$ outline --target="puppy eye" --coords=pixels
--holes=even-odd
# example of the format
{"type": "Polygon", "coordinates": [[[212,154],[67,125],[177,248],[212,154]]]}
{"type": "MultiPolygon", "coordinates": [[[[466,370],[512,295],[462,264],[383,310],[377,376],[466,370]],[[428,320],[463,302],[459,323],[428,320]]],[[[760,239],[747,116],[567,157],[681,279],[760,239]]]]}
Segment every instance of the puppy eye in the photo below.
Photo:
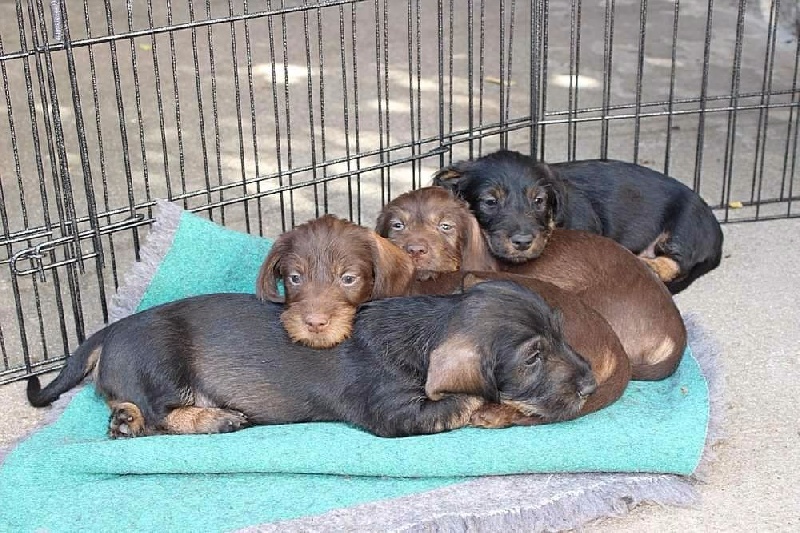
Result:
{"type": "Polygon", "coordinates": [[[401,230],[405,228],[405,224],[401,221],[397,220],[395,220],[391,222],[391,228],[395,230],[401,230]]]}
{"type": "Polygon", "coordinates": [[[487,197],[482,199],[482,201],[485,206],[489,207],[493,207],[497,205],[498,201],[496,198],[492,197],[487,197]]]}
{"type": "Polygon", "coordinates": [[[348,286],[350,286],[354,284],[357,280],[357,276],[350,274],[346,274],[341,277],[341,281],[343,285],[348,286]]]}
{"type": "Polygon", "coordinates": [[[545,197],[543,196],[538,196],[534,198],[534,204],[538,206],[542,205],[545,201],[545,197]]]}
{"type": "Polygon", "coordinates": [[[541,358],[541,354],[538,350],[529,355],[525,361],[525,365],[530,366],[532,366],[540,362],[541,358]]]}
{"type": "Polygon", "coordinates": [[[439,224],[439,228],[443,231],[447,232],[453,229],[454,225],[450,223],[446,222],[442,222],[439,224]]]}
{"type": "Polygon", "coordinates": [[[287,278],[290,284],[294,285],[298,285],[301,283],[302,279],[300,275],[296,273],[292,273],[294,274],[290,274],[287,278]]]}

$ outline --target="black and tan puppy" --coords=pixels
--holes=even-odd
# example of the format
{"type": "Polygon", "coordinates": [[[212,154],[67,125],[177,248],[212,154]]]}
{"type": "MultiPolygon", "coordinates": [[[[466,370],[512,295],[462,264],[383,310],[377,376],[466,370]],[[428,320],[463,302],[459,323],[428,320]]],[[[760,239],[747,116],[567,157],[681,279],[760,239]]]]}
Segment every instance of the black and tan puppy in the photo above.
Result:
{"type": "MultiPolygon", "coordinates": [[[[423,276],[417,275],[411,292],[431,294],[446,291],[454,270],[478,270],[503,271],[548,282],[577,297],[602,316],[616,333],[631,361],[634,379],[659,380],[673,373],[679,363],[686,345],[686,331],[680,313],[666,287],[647,266],[622,246],[608,238],[581,231],[554,229],[543,252],[534,260],[517,263],[499,261],[489,255],[479,225],[466,203],[444,188],[433,186],[410,191],[395,198],[384,207],[378,219],[377,231],[404,250],[422,250],[426,253],[410,254],[416,269],[423,271],[423,276]],[[472,241],[476,236],[480,242],[467,247],[459,244],[472,241]]],[[[577,345],[568,336],[568,342],[578,350],[577,345]]],[[[541,292],[537,286],[531,286],[534,291],[541,292]]],[[[581,333],[595,335],[590,330],[581,333]]]]}
{"type": "Polygon", "coordinates": [[[574,417],[597,386],[588,363],[564,342],[560,316],[536,294],[508,281],[481,283],[463,294],[382,299],[363,305],[356,317],[353,336],[325,354],[291,341],[279,320],[284,307],[249,295],[220,294],[194,297],[155,307],[113,323],[91,336],[70,358],[56,379],[42,390],[37,377],[28,380],[28,399],[33,406],[46,406],[93,371],[96,389],[112,409],[108,432],[112,437],[166,434],[230,432],[252,424],[274,424],[311,421],[345,421],[381,436],[401,436],[441,432],[467,425],[473,413],[488,401],[512,405],[516,410],[551,421],[574,417]]]}
{"type": "Polygon", "coordinates": [[[652,268],[673,294],[680,292],[699,277],[717,267],[721,261],[723,237],[719,224],[708,205],[693,191],[675,179],[643,166],[614,160],[592,160],[544,164],[518,152],[502,150],[471,161],[461,161],[435,174],[433,183],[450,189],[468,202],[485,233],[492,253],[503,261],[518,263],[534,259],[542,252],[554,227],[588,231],[611,238],[636,254],[652,268]]]}
{"type": "MultiPolygon", "coordinates": [[[[458,271],[454,272],[438,272],[437,277],[414,283],[414,289],[427,294],[445,294],[466,289],[479,283],[491,280],[509,280],[533,291],[540,296],[552,307],[559,310],[563,317],[563,330],[567,344],[590,363],[597,387],[578,413],[574,413],[576,418],[593,412],[612,404],[624,393],[632,374],[630,361],[620,341],[606,320],[577,297],[556,286],[530,277],[501,272],[471,272],[458,271]]],[[[548,422],[539,417],[525,415],[510,404],[487,403],[472,415],[471,424],[494,428],[512,425],[534,425],[548,422]]],[[[429,396],[432,388],[428,387],[429,396]]]]}

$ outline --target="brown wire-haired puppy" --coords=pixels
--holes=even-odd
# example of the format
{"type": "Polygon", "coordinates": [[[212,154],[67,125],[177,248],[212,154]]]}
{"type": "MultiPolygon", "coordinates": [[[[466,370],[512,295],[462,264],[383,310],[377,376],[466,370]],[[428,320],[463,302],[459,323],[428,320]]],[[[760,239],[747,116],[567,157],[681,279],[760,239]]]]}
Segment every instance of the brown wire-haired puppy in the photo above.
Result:
{"type": "MultiPolygon", "coordinates": [[[[548,245],[536,260],[517,263],[495,261],[489,270],[501,270],[546,281],[575,295],[605,318],[616,333],[630,359],[633,369],[633,379],[657,380],[668,376],[677,368],[686,345],[686,331],[679,312],[667,290],[648,267],[627,250],[609,239],[588,233],[555,228],[551,233],[548,245]]],[[[453,213],[461,211],[457,216],[462,225],[450,229],[465,236],[481,235],[477,221],[464,203],[442,188],[428,187],[401,195],[386,205],[379,219],[377,231],[402,248],[426,238],[429,249],[445,249],[452,246],[453,239],[437,229],[435,224],[441,214],[457,220],[453,213]]],[[[461,248],[460,263],[426,261],[423,268],[446,271],[487,260],[481,251],[477,259],[469,257],[470,251],[480,247],[461,248]]],[[[424,264],[419,259],[415,259],[415,266],[424,264]]]]}
{"type": "Polygon", "coordinates": [[[28,380],[28,399],[33,406],[46,406],[94,370],[96,389],[112,409],[108,433],[113,437],[170,434],[231,432],[252,424],[273,424],[313,421],[345,421],[378,435],[392,437],[441,432],[467,425],[474,412],[488,401],[508,404],[526,414],[552,421],[574,417],[597,386],[588,363],[564,342],[560,313],[549,307],[541,297],[511,282],[499,281],[480,284],[462,294],[381,299],[364,305],[357,314],[353,336],[332,349],[329,357],[320,357],[316,350],[291,341],[279,321],[284,307],[243,294],[205,295],[172,302],[131,315],[98,331],[79,347],[56,378],[42,390],[37,376],[28,380]]]}
{"type": "Polygon", "coordinates": [[[480,271],[492,270],[496,262],[488,250],[480,228],[465,201],[456,198],[450,191],[440,187],[430,187],[401,194],[386,205],[377,218],[376,230],[380,236],[388,238],[407,253],[412,261],[416,280],[423,281],[434,279],[442,273],[461,270],[480,271]]]}
{"type": "MultiPolygon", "coordinates": [[[[560,310],[564,318],[564,330],[567,343],[590,363],[598,388],[577,415],[583,415],[613,403],[624,392],[631,375],[630,362],[618,338],[605,319],[576,297],[557,287],[533,278],[505,273],[484,271],[498,266],[488,252],[477,223],[465,203],[443,188],[430,187],[401,195],[385,206],[378,219],[377,231],[408,252],[414,262],[417,278],[411,289],[412,294],[447,294],[472,285],[478,281],[504,279],[511,280],[541,295],[549,305],[560,310]]],[[[521,413],[492,404],[488,404],[473,417],[473,424],[492,427],[538,423],[535,417],[529,420],[521,413]]]]}
{"type": "Polygon", "coordinates": [[[696,279],[719,265],[722,253],[723,236],[719,224],[710,208],[697,194],[677,180],[644,166],[613,160],[590,160],[546,164],[515,151],[501,150],[471,161],[458,162],[434,175],[433,184],[449,188],[467,201],[485,232],[492,253],[503,261],[513,263],[534,259],[542,252],[554,227],[588,231],[611,238],[636,254],[652,268],[673,293],[679,293],[696,279]]]}
{"type": "Polygon", "coordinates": [[[256,291],[259,299],[286,303],[281,319],[292,340],[316,348],[329,348],[339,343],[351,334],[352,323],[358,306],[368,300],[405,294],[413,275],[413,267],[407,255],[372,230],[331,215],[326,215],[307,222],[279,236],[274,243],[261,268],[257,281],[256,291]],[[283,280],[285,297],[278,293],[278,280],[283,280]]]}

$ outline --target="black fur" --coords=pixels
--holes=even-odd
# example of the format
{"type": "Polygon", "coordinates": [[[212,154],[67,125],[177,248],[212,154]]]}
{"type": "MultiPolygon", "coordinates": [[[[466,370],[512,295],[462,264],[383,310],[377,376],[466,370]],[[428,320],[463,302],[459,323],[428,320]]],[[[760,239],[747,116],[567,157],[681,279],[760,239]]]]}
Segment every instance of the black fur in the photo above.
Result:
{"type": "Polygon", "coordinates": [[[644,253],[663,233],[668,236],[653,249],[654,256],[666,256],[674,260],[679,268],[678,277],[665,283],[673,294],[684,289],[696,279],[719,265],[722,254],[723,235],[719,224],[708,205],[693,191],[673,178],[640,165],[612,160],[590,160],[544,164],[518,152],[502,150],[472,161],[460,162],[437,173],[433,184],[448,187],[467,201],[487,234],[492,252],[501,259],[516,262],[533,259],[541,250],[529,257],[515,257],[514,251],[504,255],[501,243],[491,241],[519,233],[545,231],[550,223],[569,229],[584,230],[611,238],[636,254],[644,253]],[[483,201],[487,190],[500,186],[506,193],[503,203],[490,210],[483,201]],[[526,190],[532,187],[542,189],[547,196],[545,210],[532,204],[526,190]]]}
{"type": "Polygon", "coordinates": [[[458,295],[391,298],[367,303],[358,311],[353,336],[331,350],[317,350],[290,341],[279,319],[283,306],[241,294],[222,294],[194,297],[158,306],[105,327],[77,350],[56,379],[41,391],[37,377],[30,378],[28,392],[31,405],[48,405],[92,370],[87,365],[89,350],[101,346],[95,388],[109,402],[131,402],[140,408],[146,428],[140,435],[175,432],[163,424],[170,410],[186,406],[217,408],[244,415],[247,424],[272,424],[309,421],[345,421],[382,436],[399,436],[444,431],[467,423],[470,413],[454,426],[452,421],[469,409],[476,409],[476,394],[490,401],[510,401],[546,419],[557,420],[575,415],[583,400],[577,391],[594,381],[589,364],[564,343],[558,312],[550,308],[541,297],[511,282],[487,282],[458,295]],[[426,397],[425,388],[430,352],[455,335],[467,336],[480,354],[481,390],[448,395],[435,402],[426,397]]]}

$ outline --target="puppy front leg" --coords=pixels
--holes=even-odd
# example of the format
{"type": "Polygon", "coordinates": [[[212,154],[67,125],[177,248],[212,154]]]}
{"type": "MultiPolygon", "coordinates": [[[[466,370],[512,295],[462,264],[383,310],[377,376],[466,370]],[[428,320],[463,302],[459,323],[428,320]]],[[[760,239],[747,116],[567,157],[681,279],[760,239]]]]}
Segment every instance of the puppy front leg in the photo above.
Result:
{"type": "Polygon", "coordinates": [[[233,432],[250,425],[246,417],[243,413],[234,410],[208,407],[185,406],[173,409],[168,413],[161,424],[166,433],[177,434],[205,434],[233,432]]]}
{"type": "Polygon", "coordinates": [[[408,395],[400,405],[395,402],[391,405],[384,403],[387,413],[375,413],[378,426],[369,429],[379,436],[392,437],[439,433],[466,426],[474,412],[486,403],[482,397],[463,394],[446,395],[437,401],[433,401],[423,394],[414,393],[408,395]]]}
{"type": "Polygon", "coordinates": [[[529,416],[525,415],[513,407],[507,404],[487,403],[473,413],[469,421],[469,425],[488,429],[495,429],[504,428],[512,426],[526,426],[544,423],[544,420],[536,416],[529,416]]]}
{"type": "Polygon", "coordinates": [[[217,408],[205,408],[190,406],[179,407],[171,410],[165,415],[160,423],[153,425],[148,425],[140,408],[132,402],[110,402],[111,414],[109,421],[109,436],[113,438],[145,436],[161,434],[200,434],[223,433],[236,431],[250,425],[245,415],[237,411],[217,408]]]}

